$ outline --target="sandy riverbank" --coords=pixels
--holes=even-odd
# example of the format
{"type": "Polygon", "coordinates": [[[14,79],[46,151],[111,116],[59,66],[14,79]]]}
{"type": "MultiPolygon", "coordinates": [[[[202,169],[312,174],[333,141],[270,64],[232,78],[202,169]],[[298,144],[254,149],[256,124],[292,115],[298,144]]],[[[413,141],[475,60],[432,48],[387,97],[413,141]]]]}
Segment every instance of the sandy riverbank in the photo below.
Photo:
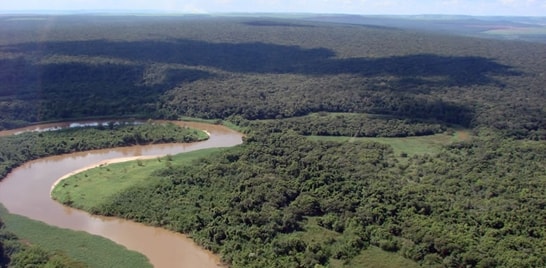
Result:
{"type": "MultiPolygon", "coordinates": [[[[75,175],[84,171],[94,168],[102,166],[106,166],[110,164],[140,160],[145,160],[163,157],[166,155],[152,155],[150,156],[136,156],[119,158],[111,159],[100,161],[96,163],[73,171],[57,179],[53,184],[50,189],[50,195],[53,190],[57,185],[59,183],[63,180],[67,178],[75,175]]],[[[200,130],[205,132],[210,140],[211,134],[208,130],[204,130],[200,130]]]]}
{"type": "Polygon", "coordinates": [[[131,161],[142,160],[155,159],[153,158],[165,157],[162,155],[155,155],[157,156],[151,155],[153,156],[139,156],[127,157],[111,159],[100,161],[94,164],[75,170],[65,175],[64,175],[56,180],[51,187],[50,191],[50,195],[51,193],[58,183],[67,178],[75,175],[84,171],[98,167],[105,166],[112,164],[126,162],[131,161]]]}

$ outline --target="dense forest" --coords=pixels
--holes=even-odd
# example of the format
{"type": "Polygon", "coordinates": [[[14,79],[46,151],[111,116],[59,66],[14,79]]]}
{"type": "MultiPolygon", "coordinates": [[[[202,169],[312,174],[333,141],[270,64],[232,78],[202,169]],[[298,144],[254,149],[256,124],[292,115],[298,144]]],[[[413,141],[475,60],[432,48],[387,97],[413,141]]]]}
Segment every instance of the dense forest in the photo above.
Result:
{"type": "Polygon", "coordinates": [[[381,114],[411,119],[428,120],[471,127],[492,127],[510,137],[545,139],[544,83],[545,55],[544,44],[484,39],[416,32],[362,25],[348,25],[275,19],[263,20],[232,18],[185,17],[47,16],[28,19],[0,17],[0,125],[7,128],[38,121],[95,116],[129,115],[156,118],[176,118],[181,115],[209,118],[225,118],[236,115],[249,119],[272,119],[306,115],[313,112],[343,112],[381,114]]]}
{"type": "MultiPolygon", "coordinates": [[[[185,166],[174,164],[154,173],[161,179],[145,186],[136,186],[93,209],[94,213],[119,216],[191,234],[198,243],[216,252],[232,267],[312,267],[350,261],[368,247],[378,247],[430,267],[542,267],[546,265],[545,224],[546,150],[546,44],[526,42],[492,40],[374,26],[302,21],[293,19],[190,16],[141,17],[135,16],[38,16],[30,18],[0,17],[0,130],[42,121],[102,116],[130,116],[142,118],[175,119],[185,116],[227,120],[246,129],[245,144],[185,166]],[[473,139],[451,144],[432,154],[397,156],[389,145],[359,140],[352,142],[312,141],[304,135],[367,137],[424,136],[456,128],[470,129],[473,139]]],[[[125,135],[115,136],[106,129],[87,134],[58,132],[30,133],[0,139],[0,154],[3,176],[14,166],[42,155],[89,149],[103,141],[113,146],[139,143],[135,125],[125,135]]],[[[158,133],[155,128],[146,133],[158,133]]]]}
{"type": "Polygon", "coordinates": [[[444,125],[437,123],[431,123],[413,119],[402,119],[385,116],[372,116],[365,114],[329,114],[324,112],[302,117],[295,117],[283,120],[255,120],[253,121],[245,120],[239,117],[231,117],[230,121],[235,123],[239,126],[253,129],[258,128],[265,128],[272,132],[280,132],[284,130],[291,129],[302,135],[335,136],[370,137],[394,137],[425,136],[444,132],[448,129],[444,125]]]}
{"type": "Polygon", "coordinates": [[[134,187],[92,209],[93,213],[118,216],[191,234],[200,244],[222,255],[224,261],[235,267],[315,267],[337,259],[347,262],[371,245],[395,252],[426,266],[463,267],[540,267],[546,264],[544,241],[544,204],[546,147],[544,143],[500,140],[495,137],[480,138],[451,145],[436,155],[417,155],[402,162],[387,145],[370,142],[347,143],[311,141],[291,131],[279,133],[257,131],[248,136],[243,146],[187,165],[172,165],[155,171],[153,183],[134,187]]]}

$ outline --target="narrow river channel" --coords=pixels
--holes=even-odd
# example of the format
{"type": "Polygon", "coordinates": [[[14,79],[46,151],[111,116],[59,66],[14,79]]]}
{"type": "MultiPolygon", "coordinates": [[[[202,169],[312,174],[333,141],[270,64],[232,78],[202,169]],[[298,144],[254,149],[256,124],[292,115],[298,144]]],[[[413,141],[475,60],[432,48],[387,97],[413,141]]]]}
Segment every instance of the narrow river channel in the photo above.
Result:
{"type": "MultiPolygon", "coordinates": [[[[82,211],[64,206],[54,201],[50,197],[51,187],[56,180],[65,175],[76,170],[107,160],[137,156],[150,156],[182,153],[201,149],[217,147],[231,147],[242,143],[242,134],[219,125],[190,122],[176,122],[177,124],[207,131],[211,135],[207,141],[185,144],[171,144],[136,146],[83,152],[43,158],[29,162],[17,168],[0,182],[0,202],[12,213],[21,215],[59,227],[82,231],[105,237],[128,248],[142,253],[148,258],[154,267],[219,267],[220,263],[219,257],[199,247],[190,239],[184,235],[166,230],[112,217],[104,217],[94,216],[82,211]]],[[[50,123],[47,127],[52,127],[50,123]]]]}

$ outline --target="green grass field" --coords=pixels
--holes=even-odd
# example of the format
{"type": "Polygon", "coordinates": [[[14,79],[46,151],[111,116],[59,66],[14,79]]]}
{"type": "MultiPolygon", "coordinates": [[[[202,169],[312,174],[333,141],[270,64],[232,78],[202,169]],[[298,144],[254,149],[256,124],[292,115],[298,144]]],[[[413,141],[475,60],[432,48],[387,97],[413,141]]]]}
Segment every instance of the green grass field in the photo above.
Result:
{"type": "Polygon", "coordinates": [[[110,267],[153,267],[144,255],[127,249],[105,238],[78,231],[74,231],[51,226],[41,222],[32,220],[22,216],[9,213],[6,208],[0,205],[0,216],[4,222],[7,230],[15,234],[20,239],[27,243],[39,246],[50,251],[59,251],[64,253],[73,259],[84,263],[91,267],[103,268],[110,267]]]}
{"type": "Polygon", "coordinates": [[[470,138],[470,133],[465,130],[458,130],[453,133],[454,134],[444,133],[426,136],[407,137],[399,138],[371,137],[361,137],[357,138],[341,136],[340,137],[326,136],[309,136],[310,139],[315,140],[325,140],[343,142],[348,142],[371,141],[390,145],[393,149],[396,156],[400,155],[401,153],[405,153],[409,156],[417,154],[424,154],[428,153],[430,154],[438,152],[445,145],[455,142],[469,140],[470,138]]]}
{"type": "Polygon", "coordinates": [[[182,121],[196,122],[201,123],[216,124],[220,124],[224,126],[233,130],[241,132],[245,130],[245,129],[230,122],[225,120],[219,119],[205,119],[193,117],[182,116],[178,118],[178,119],[182,121]]]}
{"type": "Polygon", "coordinates": [[[58,183],[52,192],[53,199],[65,204],[88,211],[92,211],[106,200],[118,193],[133,186],[149,183],[149,179],[155,170],[171,165],[177,165],[189,163],[194,160],[225,149],[219,148],[201,150],[153,159],[132,161],[100,166],[74,175],[58,183]]]}

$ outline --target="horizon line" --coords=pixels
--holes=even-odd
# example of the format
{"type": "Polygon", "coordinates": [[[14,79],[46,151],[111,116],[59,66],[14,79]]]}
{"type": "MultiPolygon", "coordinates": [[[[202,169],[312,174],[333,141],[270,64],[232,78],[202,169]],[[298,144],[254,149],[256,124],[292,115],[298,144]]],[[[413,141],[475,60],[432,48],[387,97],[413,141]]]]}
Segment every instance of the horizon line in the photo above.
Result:
{"type": "Polygon", "coordinates": [[[91,10],[79,9],[47,9],[27,10],[19,9],[17,10],[0,10],[0,15],[81,15],[86,14],[88,15],[105,13],[110,14],[128,15],[143,14],[155,14],[178,15],[263,15],[340,15],[363,16],[390,16],[401,17],[424,16],[463,17],[513,17],[536,18],[546,18],[546,16],[522,15],[481,15],[459,14],[437,13],[420,13],[408,14],[384,13],[380,14],[352,13],[343,13],[335,12],[331,13],[311,12],[260,12],[262,11],[252,12],[237,11],[231,12],[192,12],[171,10],[137,9],[95,9],[91,10]]]}

